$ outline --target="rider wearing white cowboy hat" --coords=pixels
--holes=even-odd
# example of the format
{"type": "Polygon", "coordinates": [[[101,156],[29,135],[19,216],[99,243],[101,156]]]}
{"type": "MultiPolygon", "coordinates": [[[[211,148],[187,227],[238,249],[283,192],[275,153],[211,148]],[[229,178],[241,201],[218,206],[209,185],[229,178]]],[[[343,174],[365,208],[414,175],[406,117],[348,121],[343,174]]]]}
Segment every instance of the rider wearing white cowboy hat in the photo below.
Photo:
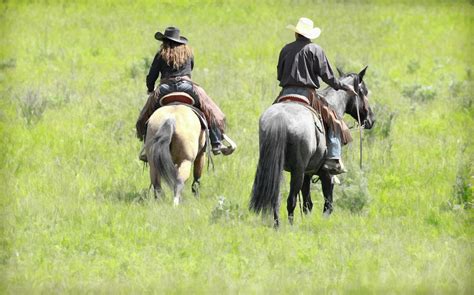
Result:
{"type": "MultiPolygon", "coordinates": [[[[326,56],[322,48],[318,45],[311,42],[312,39],[316,39],[321,34],[321,29],[314,26],[313,21],[307,18],[301,17],[296,25],[288,25],[287,28],[295,32],[295,41],[284,46],[280,53],[277,68],[277,76],[282,90],[279,96],[291,94],[297,94],[307,96],[313,106],[317,96],[315,90],[320,88],[319,78],[336,90],[342,89],[347,91],[352,94],[356,94],[353,87],[345,84],[338,80],[333,73],[332,69],[326,56]]],[[[332,174],[338,174],[346,172],[341,160],[341,140],[343,132],[340,130],[333,130],[329,128],[327,134],[327,138],[328,150],[327,159],[323,167],[332,174]]]]}
{"type": "Polygon", "coordinates": [[[301,18],[300,18],[296,26],[292,25],[287,25],[287,29],[293,30],[295,32],[309,39],[314,39],[318,38],[321,33],[321,29],[317,27],[314,27],[313,22],[313,21],[307,18],[303,17],[301,18]]]}

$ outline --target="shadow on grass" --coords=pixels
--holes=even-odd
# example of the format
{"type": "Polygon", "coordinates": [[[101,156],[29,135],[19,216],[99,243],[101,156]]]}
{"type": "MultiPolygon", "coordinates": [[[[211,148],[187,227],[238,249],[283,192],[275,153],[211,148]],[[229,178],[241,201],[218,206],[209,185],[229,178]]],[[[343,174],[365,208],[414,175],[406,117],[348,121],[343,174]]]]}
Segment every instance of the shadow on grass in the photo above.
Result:
{"type": "Polygon", "coordinates": [[[138,190],[134,189],[121,187],[119,184],[111,189],[101,188],[97,188],[95,195],[97,199],[102,199],[111,201],[115,201],[129,203],[143,203],[150,200],[156,200],[152,190],[147,188],[138,190]]]}

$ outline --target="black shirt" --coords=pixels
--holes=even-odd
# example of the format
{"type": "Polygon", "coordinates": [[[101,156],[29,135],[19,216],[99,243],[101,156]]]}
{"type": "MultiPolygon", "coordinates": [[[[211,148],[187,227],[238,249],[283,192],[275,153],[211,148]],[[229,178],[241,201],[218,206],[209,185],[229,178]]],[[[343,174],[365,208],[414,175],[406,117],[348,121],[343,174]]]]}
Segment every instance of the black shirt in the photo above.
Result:
{"type": "Polygon", "coordinates": [[[281,50],[277,67],[278,77],[281,87],[296,86],[319,88],[320,86],[318,78],[319,77],[330,86],[336,90],[345,89],[345,85],[340,82],[334,75],[332,69],[322,48],[304,37],[299,36],[294,42],[288,44],[281,50]]]}
{"type": "Polygon", "coordinates": [[[166,63],[161,56],[159,51],[155,57],[152,64],[148,74],[146,78],[146,84],[149,92],[154,90],[155,83],[161,73],[161,79],[183,76],[189,76],[191,79],[191,72],[194,66],[194,57],[190,57],[180,68],[176,69],[166,63]]]}

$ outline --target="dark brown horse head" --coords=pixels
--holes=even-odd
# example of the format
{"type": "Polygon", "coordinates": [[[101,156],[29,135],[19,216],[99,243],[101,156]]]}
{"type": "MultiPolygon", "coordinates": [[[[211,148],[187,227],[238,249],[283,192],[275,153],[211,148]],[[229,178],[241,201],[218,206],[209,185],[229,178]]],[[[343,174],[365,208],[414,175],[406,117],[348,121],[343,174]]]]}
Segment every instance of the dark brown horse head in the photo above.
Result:
{"type": "Polygon", "coordinates": [[[369,103],[369,91],[363,78],[367,70],[367,66],[357,74],[355,73],[344,74],[338,67],[340,78],[346,80],[349,84],[353,86],[358,95],[356,97],[355,95],[351,96],[347,102],[345,112],[349,114],[356,120],[360,120],[360,124],[366,129],[371,129],[375,122],[375,115],[372,110],[369,103]]]}

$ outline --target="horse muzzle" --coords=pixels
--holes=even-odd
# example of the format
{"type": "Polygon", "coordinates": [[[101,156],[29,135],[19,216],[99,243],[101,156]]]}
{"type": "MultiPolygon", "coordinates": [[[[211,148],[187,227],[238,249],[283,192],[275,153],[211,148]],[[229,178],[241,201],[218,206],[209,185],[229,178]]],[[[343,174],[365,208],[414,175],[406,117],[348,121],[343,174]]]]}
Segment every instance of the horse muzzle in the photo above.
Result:
{"type": "Polygon", "coordinates": [[[363,121],[363,125],[364,129],[371,129],[375,123],[375,120],[367,119],[363,121]]]}

